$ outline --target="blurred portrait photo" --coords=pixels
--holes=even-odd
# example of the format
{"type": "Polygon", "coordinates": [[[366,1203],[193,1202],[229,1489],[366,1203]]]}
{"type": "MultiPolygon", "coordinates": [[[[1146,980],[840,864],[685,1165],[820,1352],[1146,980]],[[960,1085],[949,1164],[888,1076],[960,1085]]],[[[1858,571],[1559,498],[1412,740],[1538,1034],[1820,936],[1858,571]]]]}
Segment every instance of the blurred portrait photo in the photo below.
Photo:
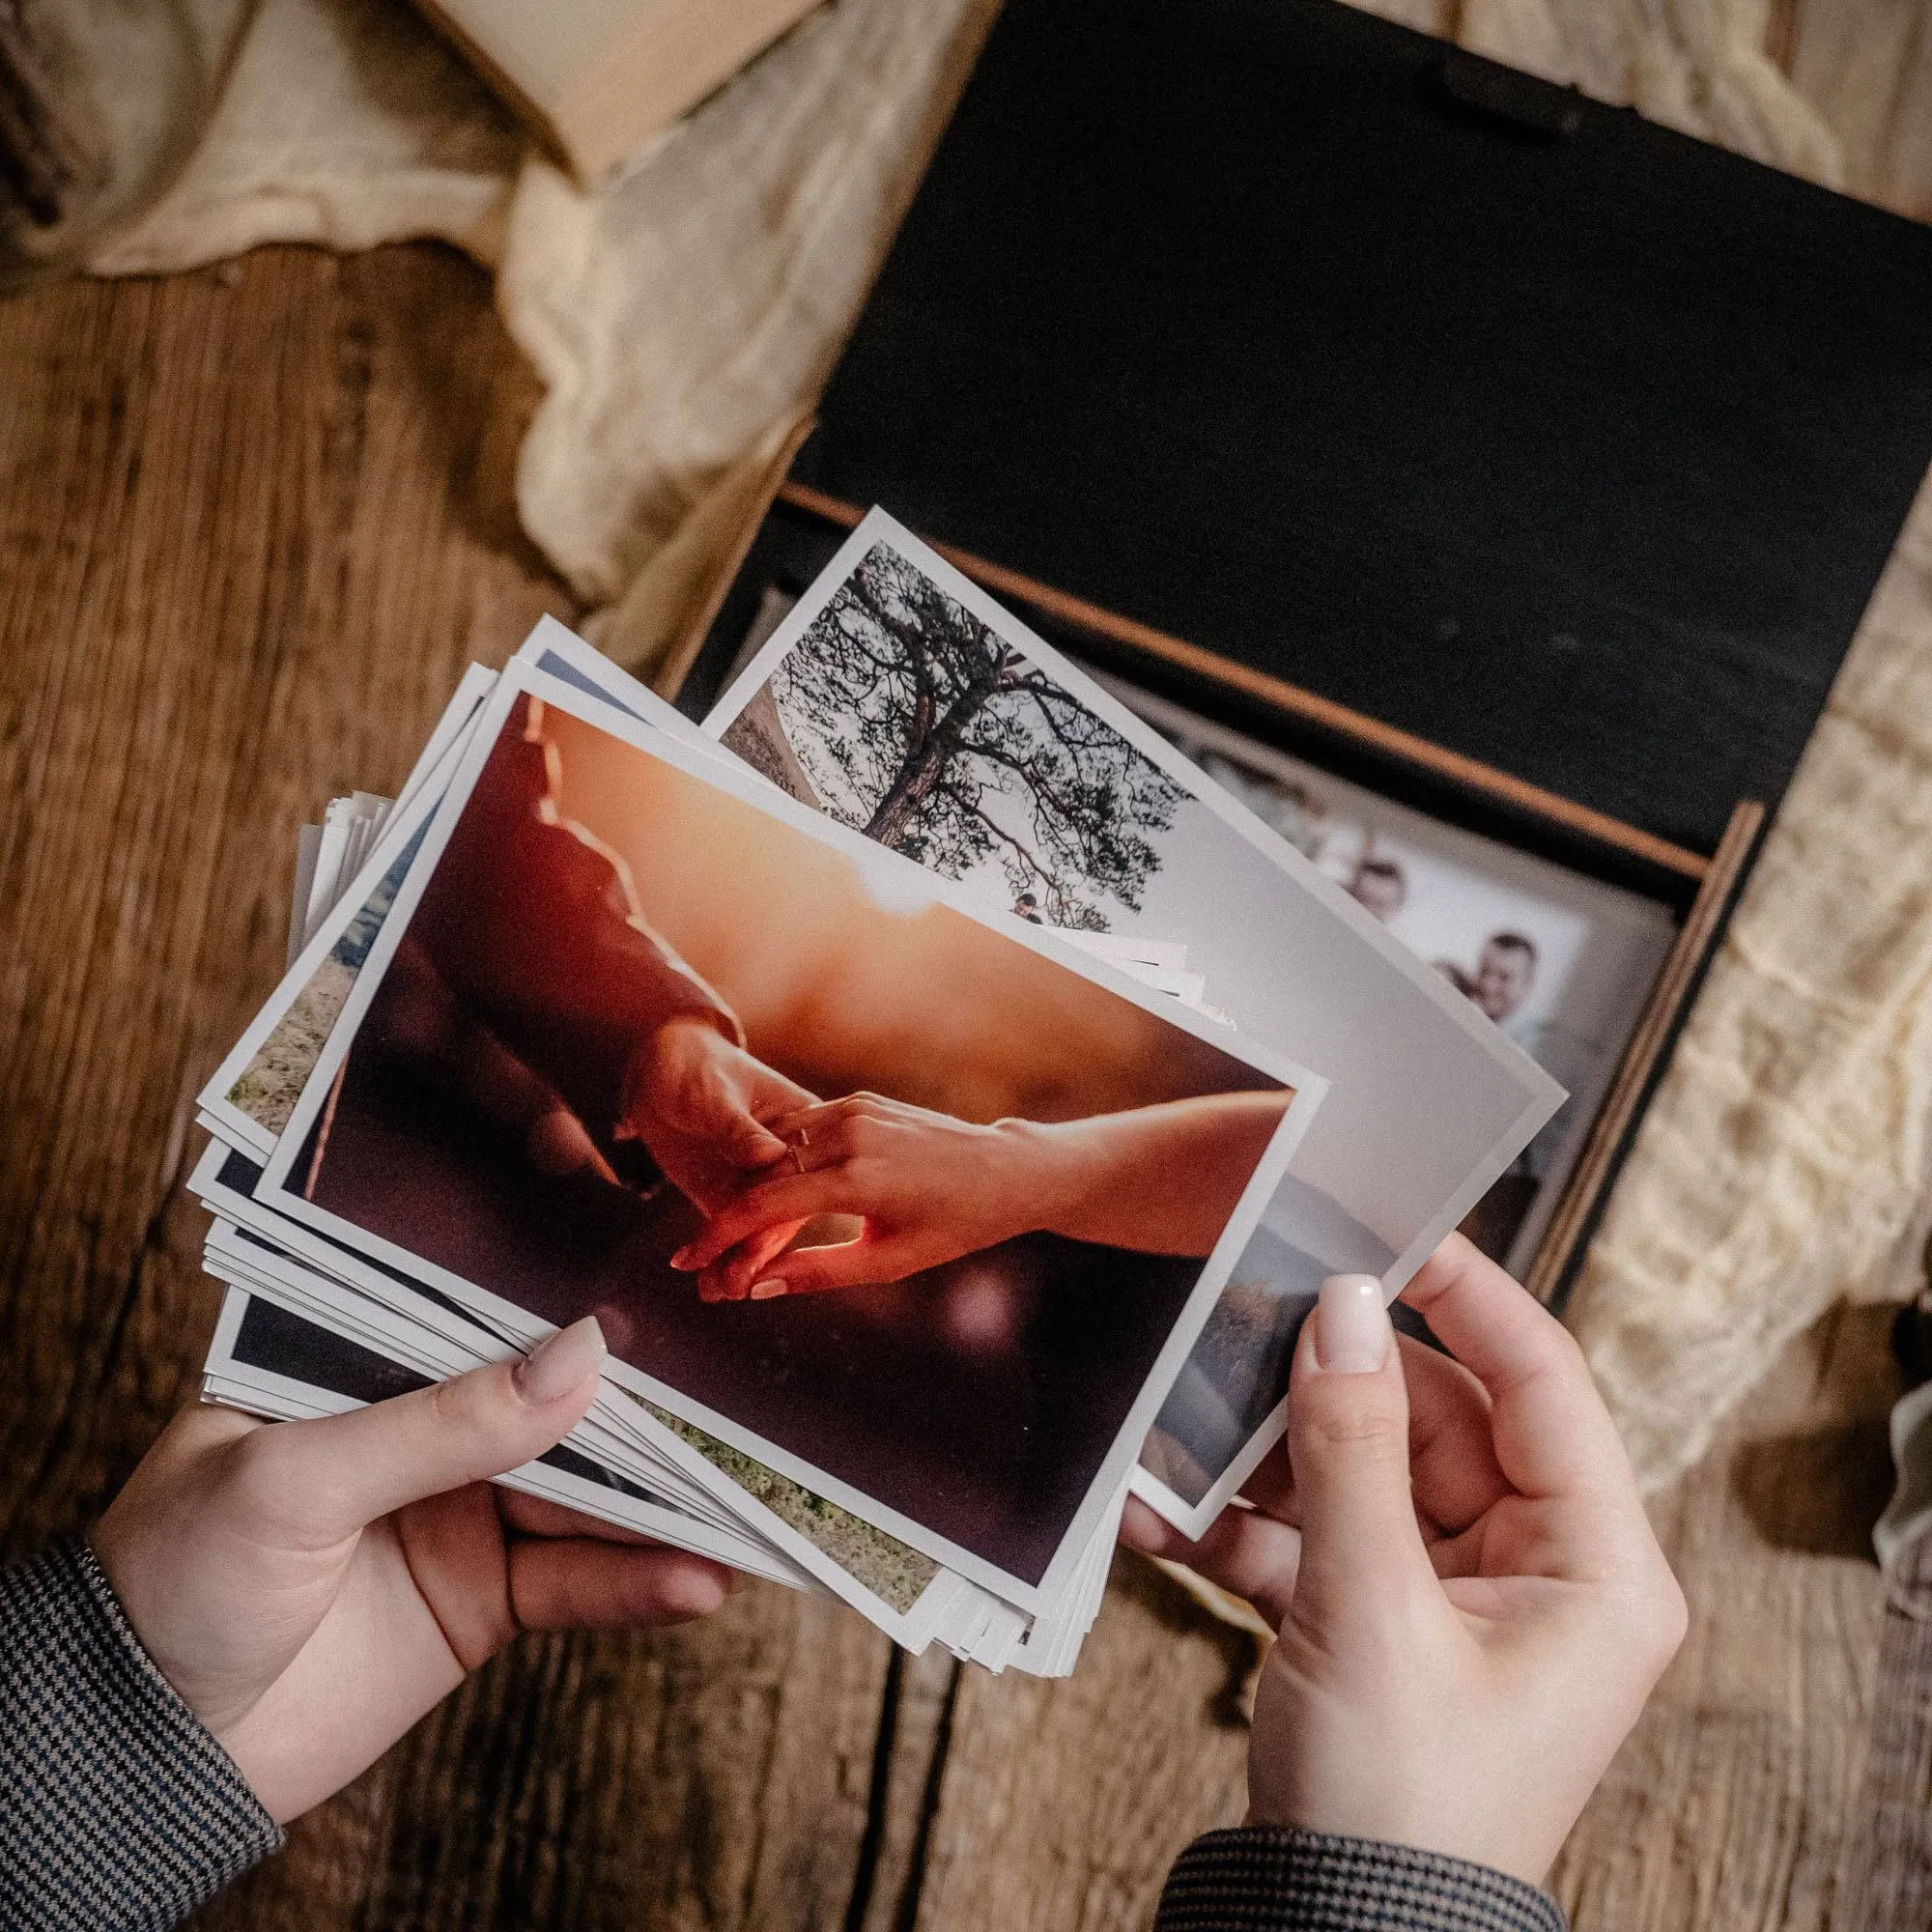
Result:
{"type": "Polygon", "coordinates": [[[1638,895],[1436,820],[1158,698],[1121,686],[1122,695],[1215,780],[1273,826],[1513,1042],[1567,1089],[1571,1095],[1466,1220],[1463,1230],[1494,1258],[1519,1272],[1527,1267],[1605,1090],[1675,936],[1668,914],[1638,895]]]}

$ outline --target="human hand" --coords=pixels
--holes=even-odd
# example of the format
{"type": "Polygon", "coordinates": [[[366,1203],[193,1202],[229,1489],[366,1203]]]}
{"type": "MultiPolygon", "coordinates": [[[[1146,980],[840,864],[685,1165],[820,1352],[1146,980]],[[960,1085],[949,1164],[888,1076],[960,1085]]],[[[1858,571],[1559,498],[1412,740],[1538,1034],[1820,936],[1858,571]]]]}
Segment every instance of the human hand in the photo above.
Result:
{"type": "Polygon", "coordinates": [[[813,1104],[813,1095],[763,1064],[701,1016],[680,1016],[657,1028],[639,1046],[627,1071],[622,1103],[622,1126],[643,1143],[669,1179],[702,1211],[711,1212],[744,1184],[746,1177],[785,1157],[787,1147],[766,1122],[813,1104]]]}
{"type": "Polygon", "coordinates": [[[486,1025],[467,1013],[421,945],[407,934],[393,959],[369,1028],[372,1044],[517,1139],[538,1171],[559,1177],[586,1169],[612,1185],[617,1178],[582,1122],[552,1087],[510,1051],[486,1025]]]}
{"type": "Polygon", "coordinates": [[[785,1145],[787,1164],[722,1205],[699,1235],[670,1259],[672,1267],[699,1273],[699,1295],[708,1301],[752,1299],[898,1280],[1044,1224],[1038,1200],[1058,1154],[1024,1122],[975,1123],[871,1094],[863,1093],[776,1117],[770,1124],[785,1145]],[[779,1253],[772,1240],[823,1214],[860,1217],[864,1227],[852,1240],[779,1253]]]}
{"type": "Polygon", "coordinates": [[[1299,1341],[1291,1377],[1288,1439],[1244,1487],[1254,1510],[1229,1508],[1196,1545],[1132,1500],[1122,1534],[1132,1547],[1183,1562],[1252,1603],[1280,1634],[1263,1667],[1249,1758],[1250,1820],[1415,1845],[1540,1881],[1684,1635],[1686,1604],[1648,1524],[1619,1438],[1574,1341],[1548,1314],[1461,1236],[1452,1236],[1404,1292],[1455,1359],[1393,1333],[1373,1276],[1331,1279],[1299,1341]]]}
{"type": "Polygon", "coordinates": [[[589,1317],[547,1341],[527,1360],[494,1364],[444,1383],[334,1417],[267,1426],[232,1410],[197,1406],[175,1417],[96,1528],[92,1546],[134,1631],[166,1679],[227,1750],[267,1810],[285,1823],[348,1783],[520,1629],[662,1626],[708,1612],[724,1600],[730,1574],[714,1562],[600,1526],[554,1505],[493,1487],[483,1478],[514,1468],[552,1448],[588,1410],[605,1352],[597,1322],[589,1317]]]}

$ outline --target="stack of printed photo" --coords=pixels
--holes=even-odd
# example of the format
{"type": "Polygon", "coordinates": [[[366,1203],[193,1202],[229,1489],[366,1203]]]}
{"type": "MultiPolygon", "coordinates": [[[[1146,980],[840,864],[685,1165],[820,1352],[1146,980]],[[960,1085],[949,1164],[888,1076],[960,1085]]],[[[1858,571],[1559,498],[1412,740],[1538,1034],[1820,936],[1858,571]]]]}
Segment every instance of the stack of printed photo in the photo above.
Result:
{"type": "Polygon", "coordinates": [[[457,1374],[594,1313],[611,1350],[598,1402],[564,1444],[503,1482],[781,1584],[835,1592],[909,1650],[936,1642],[989,1668],[1065,1675],[1096,1615],[1127,1493],[1198,1535],[1277,1438],[1293,1336],[1325,1275],[1368,1270],[1393,1294],[1556,1113],[1563,1092],[1448,981],[1176,746],[880,511],[870,514],[807,593],[755,632],[722,701],[696,725],[549,619],[499,674],[471,667],[394,802],[358,792],[299,837],[288,973],[200,1095],[211,1144],[191,1182],[213,1216],[205,1265],[228,1292],[204,1378],[207,1397],[279,1418],[335,1411],[457,1374]]]}

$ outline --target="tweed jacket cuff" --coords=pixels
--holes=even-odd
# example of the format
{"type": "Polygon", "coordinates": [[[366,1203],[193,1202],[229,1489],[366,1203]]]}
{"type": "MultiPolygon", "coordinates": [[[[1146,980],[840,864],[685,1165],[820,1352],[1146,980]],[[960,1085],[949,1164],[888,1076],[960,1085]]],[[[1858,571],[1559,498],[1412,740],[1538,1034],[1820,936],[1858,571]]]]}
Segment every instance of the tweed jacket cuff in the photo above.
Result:
{"type": "Polygon", "coordinates": [[[0,1925],[24,1932],[160,1932],[282,1843],[284,1834],[258,1802],[233,1762],[161,1675],[134,1634],[90,1548],[78,1537],[21,1566],[0,1572],[0,1925]]]}
{"type": "Polygon", "coordinates": [[[1550,1895],[1509,1875],[1462,1860],[1385,1842],[1259,1825],[1208,1833],[1186,1848],[1170,1875],[1156,1917],[1156,1932],[1364,1932],[1364,1927],[1400,1928],[1400,1932],[1564,1932],[1564,1915],[1550,1895]]]}

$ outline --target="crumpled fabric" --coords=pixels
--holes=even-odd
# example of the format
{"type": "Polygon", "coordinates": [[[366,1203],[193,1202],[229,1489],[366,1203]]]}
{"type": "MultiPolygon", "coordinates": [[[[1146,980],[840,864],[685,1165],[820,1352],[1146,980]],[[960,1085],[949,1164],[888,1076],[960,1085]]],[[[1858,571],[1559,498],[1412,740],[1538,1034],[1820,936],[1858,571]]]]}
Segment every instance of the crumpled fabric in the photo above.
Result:
{"type": "MultiPolygon", "coordinates": [[[[585,193],[540,157],[452,53],[397,0],[262,0],[203,149],[168,197],[96,258],[99,272],[163,272],[276,240],[352,248],[432,235],[496,268],[502,319],[546,384],[519,463],[519,509],[526,530],[589,604],[598,641],[634,670],[661,665],[836,358],[992,14],[994,0],[835,0],[611,179],[585,193]]],[[[1589,1257],[1570,1317],[1648,1488],[1666,1482],[1701,1453],[1719,1418],[1831,1299],[1882,1282],[1922,1190],[1932,1087],[1932,510],[1920,501],[1768,844],[1589,1257]]],[[[1769,0],[1378,0],[1373,10],[1798,174],[1917,213],[1932,213],[1932,67],[1921,60],[1922,5],[1878,0],[1808,0],[1778,10],[1776,60],[1769,0]]]]}
{"type": "Polygon", "coordinates": [[[1586,1263],[1568,1318],[1619,1419],[1639,1480],[1654,1488],[1697,1459],[1724,1411],[1840,1293],[1898,1294],[1902,1258],[1925,1189],[1932,1099],[1932,489],[1916,503],[1657,1095],[1586,1263]]]}
{"type": "MultiPolygon", "coordinates": [[[[587,605],[613,604],[707,499],[810,408],[853,323],[997,8],[997,0],[845,0],[820,9],[688,118],[588,193],[543,156],[452,50],[399,0],[263,0],[239,46],[220,108],[183,178],[142,220],[99,250],[90,265],[98,274],[152,273],[195,267],[268,242],[303,242],[350,251],[406,238],[445,240],[497,271],[499,313],[546,384],[519,458],[518,505],[524,527],[587,605]]],[[[622,628],[634,663],[664,641],[633,619],[622,628]]],[[[234,14],[239,0],[196,0],[213,20],[234,14]]]]}
{"type": "MultiPolygon", "coordinates": [[[[88,266],[102,275],[166,273],[202,266],[269,242],[303,242],[350,252],[399,240],[444,240],[492,267],[527,140],[497,99],[412,10],[394,0],[261,0],[242,33],[215,115],[182,176],[143,219],[99,246],[88,266]]],[[[228,49],[250,0],[193,0],[193,11],[212,58],[228,49]]]]}
{"type": "Polygon", "coordinates": [[[1458,43],[1466,48],[1614,104],[1633,106],[1646,118],[1836,188],[1846,186],[1844,156],[1837,137],[1767,50],[1768,9],[1763,0],[1388,0],[1367,10],[1458,43]]]}
{"type": "Polygon", "coordinates": [[[519,503],[526,528],[583,597],[600,605],[617,597],[643,563],[678,531],[711,483],[815,397],[853,325],[994,13],[990,0],[850,0],[813,15],[624,178],[586,197],[548,163],[530,163],[519,184],[498,287],[502,318],[547,385],[519,464],[519,503]]]}

